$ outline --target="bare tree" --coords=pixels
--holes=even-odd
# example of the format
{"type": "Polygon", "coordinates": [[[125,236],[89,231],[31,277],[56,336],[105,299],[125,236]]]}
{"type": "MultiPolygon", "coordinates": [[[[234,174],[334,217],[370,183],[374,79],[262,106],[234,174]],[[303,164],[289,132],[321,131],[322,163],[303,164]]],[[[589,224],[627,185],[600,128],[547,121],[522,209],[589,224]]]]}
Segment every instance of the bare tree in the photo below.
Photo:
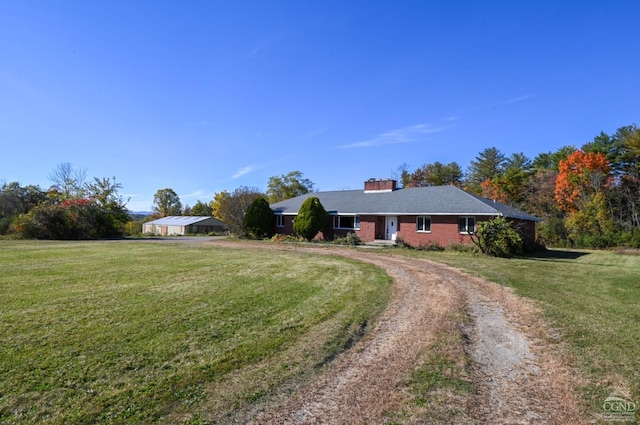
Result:
{"type": "Polygon", "coordinates": [[[81,198],[85,196],[86,192],[86,187],[85,183],[87,170],[82,168],[76,168],[73,164],[66,162],[58,164],[55,169],[51,171],[48,177],[57,191],[60,192],[64,199],[77,198],[81,198]]]}

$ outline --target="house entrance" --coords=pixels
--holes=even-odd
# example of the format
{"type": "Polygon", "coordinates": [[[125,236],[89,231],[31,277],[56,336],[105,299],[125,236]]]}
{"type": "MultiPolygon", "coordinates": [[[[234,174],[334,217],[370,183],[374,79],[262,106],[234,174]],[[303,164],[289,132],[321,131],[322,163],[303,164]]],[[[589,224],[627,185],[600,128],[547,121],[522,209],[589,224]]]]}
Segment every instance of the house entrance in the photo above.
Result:
{"type": "Polygon", "coordinates": [[[398,216],[387,216],[386,219],[386,230],[385,239],[395,241],[397,237],[398,222],[397,217],[398,216]]]}

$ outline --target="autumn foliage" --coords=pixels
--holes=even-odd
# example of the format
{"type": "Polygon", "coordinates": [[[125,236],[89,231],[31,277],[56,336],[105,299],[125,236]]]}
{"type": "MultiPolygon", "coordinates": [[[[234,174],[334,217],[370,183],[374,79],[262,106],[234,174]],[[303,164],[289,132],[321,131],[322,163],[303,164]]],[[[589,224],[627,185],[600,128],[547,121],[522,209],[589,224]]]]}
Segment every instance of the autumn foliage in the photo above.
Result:
{"type": "Polygon", "coordinates": [[[592,152],[586,153],[581,150],[577,150],[571,154],[566,159],[559,162],[559,170],[556,182],[555,197],[559,207],[566,212],[577,212],[591,197],[605,189],[611,183],[610,172],[610,168],[606,156],[599,152],[592,152]]]}

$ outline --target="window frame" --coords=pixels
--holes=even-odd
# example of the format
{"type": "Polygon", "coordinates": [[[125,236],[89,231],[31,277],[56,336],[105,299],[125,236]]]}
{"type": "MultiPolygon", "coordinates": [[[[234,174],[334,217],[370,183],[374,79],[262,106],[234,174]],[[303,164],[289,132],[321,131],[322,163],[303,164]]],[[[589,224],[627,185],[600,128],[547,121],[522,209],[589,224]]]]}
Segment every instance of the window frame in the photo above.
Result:
{"type": "Polygon", "coordinates": [[[334,215],[333,218],[333,230],[360,230],[360,215],[334,215]],[[353,227],[345,227],[342,223],[342,219],[348,218],[353,220],[353,227]]]}
{"type": "Polygon", "coordinates": [[[460,234],[474,234],[476,233],[476,229],[477,221],[475,216],[460,216],[458,219],[458,230],[460,234]],[[473,230],[469,231],[469,223],[471,219],[473,222],[472,229],[473,230]],[[464,221],[464,230],[461,225],[463,219],[464,221]]]}
{"type": "Polygon", "coordinates": [[[432,223],[431,216],[417,216],[416,219],[416,232],[421,233],[431,233],[431,227],[432,223]],[[420,221],[422,221],[422,226],[420,226],[420,221]],[[424,225],[428,222],[428,226],[424,225]]]}
{"type": "Polygon", "coordinates": [[[276,215],[276,227],[282,228],[285,227],[285,219],[284,215],[276,215]]]}

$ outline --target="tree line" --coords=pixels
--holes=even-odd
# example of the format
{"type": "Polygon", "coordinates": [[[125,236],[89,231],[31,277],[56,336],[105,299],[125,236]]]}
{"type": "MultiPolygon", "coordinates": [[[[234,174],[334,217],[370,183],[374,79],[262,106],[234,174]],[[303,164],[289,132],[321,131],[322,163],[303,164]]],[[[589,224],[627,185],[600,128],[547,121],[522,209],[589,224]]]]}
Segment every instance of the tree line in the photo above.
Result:
{"type": "MultiPolygon", "coordinates": [[[[450,184],[456,184],[473,193],[505,203],[533,214],[542,219],[538,229],[539,239],[547,245],[603,248],[617,246],[640,247],[640,130],[635,124],[620,128],[611,135],[602,132],[592,140],[580,146],[564,146],[553,152],[541,153],[532,160],[519,152],[508,157],[494,147],[483,150],[471,163],[464,178],[458,173],[450,184]]],[[[441,178],[438,173],[429,170],[440,170],[428,164],[411,173],[400,170],[401,180],[406,187],[428,183],[429,179],[441,178]]]]}
{"type": "MultiPolygon", "coordinates": [[[[547,246],[594,248],[622,246],[640,248],[640,129],[635,124],[619,128],[612,135],[602,132],[581,146],[565,145],[554,151],[540,153],[533,160],[520,151],[509,155],[494,147],[485,148],[470,163],[466,171],[456,162],[445,164],[440,162],[426,163],[412,170],[406,163],[399,166],[393,176],[404,188],[441,185],[455,185],[475,194],[498,201],[533,214],[542,220],[538,227],[538,241],[547,246]]],[[[263,197],[271,203],[313,191],[313,182],[303,178],[302,172],[296,171],[286,175],[269,178],[268,191],[264,194],[255,188],[242,187],[232,192],[223,191],[216,194],[210,204],[213,215],[233,224],[233,232],[243,234],[242,218],[249,204],[257,197],[263,197]]]]}
{"type": "MultiPolygon", "coordinates": [[[[470,192],[522,209],[542,219],[537,229],[540,242],[549,246],[602,247],[624,246],[640,248],[640,130],[636,124],[619,128],[612,134],[601,133],[581,146],[564,146],[554,151],[541,153],[532,159],[521,153],[506,154],[495,147],[486,148],[478,154],[465,170],[456,162],[445,164],[440,162],[426,163],[412,170],[408,164],[402,164],[392,175],[404,188],[439,185],[456,185],[470,192]]],[[[54,184],[46,192],[32,185],[22,187],[16,182],[5,184],[0,188],[0,234],[10,234],[20,237],[52,238],[58,239],[98,237],[114,237],[136,232],[136,227],[126,209],[126,202],[117,192],[122,188],[115,178],[95,178],[87,183],[85,171],[65,163],[59,165],[49,176],[54,184]]],[[[314,191],[314,183],[297,170],[284,175],[269,177],[266,193],[255,187],[242,186],[230,191],[219,191],[210,202],[198,201],[192,206],[182,204],[177,194],[171,188],[159,189],[153,197],[153,214],[148,219],[174,215],[213,216],[227,223],[233,235],[246,236],[250,234],[245,223],[246,213],[253,201],[260,198],[270,204],[314,191]]]]}
{"type": "Polygon", "coordinates": [[[0,234],[21,238],[48,239],[86,239],[122,237],[131,218],[126,206],[126,201],[119,193],[123,186],[114,178],[101,178],[95,177],[91,180],[86,179],[86,170],[74,167],[69,163],[61,163],[48,175],[53,184],[46,192],[36,185],[20,186],[19,182],[4,183],[0,189],[0,234]]]}

